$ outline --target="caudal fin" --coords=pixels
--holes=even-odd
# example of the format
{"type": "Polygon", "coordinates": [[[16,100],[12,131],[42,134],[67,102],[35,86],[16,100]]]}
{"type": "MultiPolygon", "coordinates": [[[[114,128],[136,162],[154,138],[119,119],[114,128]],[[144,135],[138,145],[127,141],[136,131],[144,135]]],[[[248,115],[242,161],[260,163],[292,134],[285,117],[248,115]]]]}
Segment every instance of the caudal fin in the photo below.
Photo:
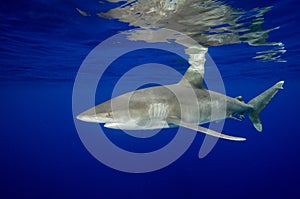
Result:
{"type": "Polygon", "coordinates": [[[253,109],[248,112],[249,117],[250,119],[257,131],[261,132],[262,130],[262,124],[260,118],[260,113],[275,95],[278,91],[279,89],[283,89],[283,87],[284,81],[280,81],[270,88],[253,99],[248,102],[248,104],[253,106],[253,109]]]}

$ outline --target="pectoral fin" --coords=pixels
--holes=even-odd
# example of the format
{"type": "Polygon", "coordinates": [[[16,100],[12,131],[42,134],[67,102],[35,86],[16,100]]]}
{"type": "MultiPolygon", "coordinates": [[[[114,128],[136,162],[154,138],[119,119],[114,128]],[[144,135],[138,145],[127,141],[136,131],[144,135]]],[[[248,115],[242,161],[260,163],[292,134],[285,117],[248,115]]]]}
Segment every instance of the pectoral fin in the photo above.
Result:
{"type": "Polygon", "coordinates": [[[247,140],[245,138],[232,136],[219,133],[210,129],[205,128],[203,127],[188,123],[183,122],[176,118],[169,118],[168,117],[167,122],[170,123],[180,126],[197,131],[197,132],[201,132],[205,134],[220,138],[237,141],[243,141],[247,140]]]}

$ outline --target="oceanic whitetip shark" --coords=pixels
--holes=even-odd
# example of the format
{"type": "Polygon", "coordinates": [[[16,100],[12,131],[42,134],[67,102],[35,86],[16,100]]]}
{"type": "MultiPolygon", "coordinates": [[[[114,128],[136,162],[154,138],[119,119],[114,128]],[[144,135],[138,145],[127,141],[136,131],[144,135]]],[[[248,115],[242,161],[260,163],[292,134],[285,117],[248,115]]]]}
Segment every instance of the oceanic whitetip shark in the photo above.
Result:
{"type": "Polygon", "coordinates": [[[105,127],[110,128],[128,130],[144,130],[151,129],[168,128],[181,126],[190,129],[209,135],[229,140],[242,141],[246,140],[245,138],[232,136],[219,133],[210,129],[199,126],[199,125],[213,121],[222,120],[228,118],[243,120],[245,119],[244,114],[247,113],[256,130],[262,132],[262,124],[259,116],[261,112],[279,90],[283,88],[284,81],[280,81],[267,90],[251,100],[247,104],[243,101],[241,96],[234,98],[206,89],[203,83],[204,70],[202,70],[198,67],[191,65],[188,69],[179,83],[163,86],[156,86],[134,91],[121,95],[92,108],[78,115],[77,119],[88,122],[103,123],[105,127]],[[212,110],[224,110],[224,114],[212,117],[212,110]],[[191,89],[194,93],[195,98],[191,96],[191,89]],[[181,100],[176,99],[179,96],[181,100]]]}

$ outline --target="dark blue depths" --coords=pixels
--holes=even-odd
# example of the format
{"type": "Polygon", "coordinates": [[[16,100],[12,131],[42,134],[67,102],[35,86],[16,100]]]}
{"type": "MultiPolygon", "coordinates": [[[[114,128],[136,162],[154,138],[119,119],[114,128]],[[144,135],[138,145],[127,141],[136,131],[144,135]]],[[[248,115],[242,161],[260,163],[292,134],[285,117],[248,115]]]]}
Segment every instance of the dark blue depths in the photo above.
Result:
{"type": "MultiPolygon", "coordinates": [[[[150,173],[140,174],[123,173],[104,166],[90,155],[81,142],[74,125],[72,114],[72,89],[77,70],[86,56],[97,44],[119,31],[129,29],[128,25],[114,20],[102,19],[96,16],[84,17],[75,10],[79,7],[94,13],[110,9],[112,5],[107,3],[102,6],[96,1],[45,1],[41,0],[1,2],[0,35],[0,100],[0,121],[1,127],[0,136],[0,198],[7,198],[300,198],[300,176],[299,141],[300,137],[299,116],[299,59],[299,15],[296,1],[229,1],[232,6],[247,9],[263,6],[273,6],[272,10],[265,16],[266,28],[280,26],[280,29],[270,34],[270,40],[282,41],[288,51],[281,57],[287,62],[260,62],[252,59],[256,51],[256,47],[240,44],[213,47],[209,48],[209,53],[216,63],[224,79],[227,95],[234,96],[242,95],[246,102],[279,80],[285,80],[285,89],[279,93],[261,114],[264,130],[261,134],[256,132],[248,119],[242,122],[227,120],[223,132],[246,137],[247,141],[242,143],[223,140],[219,140],[212,152],[203,159],[198,159],[198,152],[204,137],[199,133],[188,151],[177,161],[164,169],[150,173]]],[[[146,52],[138,52],[115,62],[104,78],[105,86],[96,101],[101,102],[108,99],[113,86],[121,75],[135,65],[154,61],[169,65],[183,73],[188,64],[167,59],[175,55],[157,56],[158,51],[149,51],[150,55],[140,61],[136,58],[134,65],[131,60],[137,57],[142,57],[146,52]]],[[[132,147],[132,150],[145,151],[164,146],[174,137],[175,132],[171,129],[146,141],[139,141],[112,129],[104,132],[123,147],[132,147]]]]}

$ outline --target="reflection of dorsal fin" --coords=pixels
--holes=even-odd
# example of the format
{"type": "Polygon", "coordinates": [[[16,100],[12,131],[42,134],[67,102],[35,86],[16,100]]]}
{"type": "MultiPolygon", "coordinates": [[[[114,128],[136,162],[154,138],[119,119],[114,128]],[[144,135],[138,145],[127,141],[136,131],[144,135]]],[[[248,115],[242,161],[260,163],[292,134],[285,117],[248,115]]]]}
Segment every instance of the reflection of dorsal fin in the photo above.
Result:
{"type": "Polygon", "coordinates": [[[190,66],[184,75],[181,81],[180,80],[180,84],[190,84],[193,88],[197,88],[201,89],[205,87],[203,86],[204,72],[204,65],[206,60],[205,57],[205,53],[207,52],[207,48],[196,46],[192,46],[187,49],[185,53],[189,55],[189,62],[190,66]]]}

